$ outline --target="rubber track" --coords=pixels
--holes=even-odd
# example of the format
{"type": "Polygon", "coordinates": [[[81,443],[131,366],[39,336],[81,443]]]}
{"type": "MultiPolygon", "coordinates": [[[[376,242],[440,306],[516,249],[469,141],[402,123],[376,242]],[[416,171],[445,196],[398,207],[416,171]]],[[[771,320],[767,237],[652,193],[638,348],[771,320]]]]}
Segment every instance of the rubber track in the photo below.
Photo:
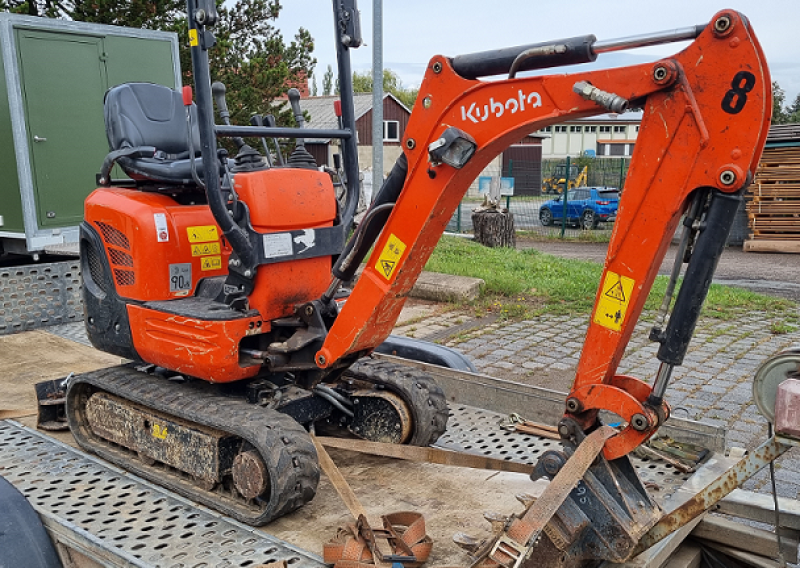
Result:
{"type": "Polygon", "coordinates": [[[155,377],[126,366],[103,369],[73,377],[67,396],[67,412],[70,428],[80,446],[133,473],[250,525],[263,525],[302,506],[314,497],[320,474],[317,455],[310,437],[303,427],[291,418],[276,411],[253,405],[239,399],[224,397],[213,393],[203,384],[176,384],[159,377],[155,377]],[[225,492],[202,490],[185,476],[163,467],[146,465],[131,453],[92,435],[80,405],[89,397],[82,395],[102,390],[173,416],[228,432],[249,442],[261,456],[267,466],[270,476],[270,497],[255,504],[225,492]]]}
{"type": "Polygon", "coordinates": [[[364,358],[352,365],[344,374],[345,378],[349,377],[382,386],[400,395],[410,407],[415,426],[409,445],[426,447],[432,444],[445,432],[449,411],[444,392],[430,375],[416,368],[382,360],[364,358]]]}

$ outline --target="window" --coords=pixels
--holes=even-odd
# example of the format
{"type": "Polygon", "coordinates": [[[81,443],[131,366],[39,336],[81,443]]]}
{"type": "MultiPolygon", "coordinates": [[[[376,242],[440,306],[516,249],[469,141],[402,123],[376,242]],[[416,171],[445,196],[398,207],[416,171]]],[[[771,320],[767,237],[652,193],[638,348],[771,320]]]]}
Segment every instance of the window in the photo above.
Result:
{"type": "Polygon", "coordinates": [[[614,133],[625,133],[627,128],[626,126],[614,126],[614,133]]]}
{"type": "Polygon", "coordinates": [[[582,131],[582,127],[573,125],[574,126],[570,126],[570,132],[575,133],[579,133],[582,131]]]}
{"type": "Polygon", "coordinates": [[[597,127],[595,126],[585,126],[584,128],[584,132],[589,133],[595,133],[597,129],[597,127]]]}
{"type": "Polygon", "coordinates": [[[635,132],[639,132],[639,128],[641,128],[637,125],[636,127],[635,125],[635,132]]]}
{"type": "Polygon", "coordinates": [[[599,128],[599,132],[602,133],[610,133],[611,131],[611,127],[609,126],[600,126],[599,128]]]}
{"type": "Polygon", "coordinates": [[[540,132],[550,132],[552,131],[552,127],[550,126],[548,126],[541,129],[540,128],[540,132]]]}
{"type": "Polygon", "coordinates": [[[554,127],[554,131],[557,133],[561,132],[563,133],[567,132],[567,127],[564,125],[558,125],[554,127]]]}
{"type": "Polygon", "coordinates": [[[399,134],[399,121],[383,121],[383,141],[399,141],[400,137],[399,134]]]}

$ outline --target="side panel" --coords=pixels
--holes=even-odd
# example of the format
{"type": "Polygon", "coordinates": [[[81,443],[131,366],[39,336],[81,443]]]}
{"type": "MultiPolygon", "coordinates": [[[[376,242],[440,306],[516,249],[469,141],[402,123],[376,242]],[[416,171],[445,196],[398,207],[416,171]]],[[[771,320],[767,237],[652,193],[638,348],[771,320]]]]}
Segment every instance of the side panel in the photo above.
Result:
{"type": "Polygon", "coordinates": [[[173,88],[181,88],[176,83],[176,79],[174,71],[173,48],[172,42],[165,40],[161,41],[147,38],[139,38],[116,36],[105,36],[104,41],[106,66],[107,72],[107,88],[128,82],[151,82],[161,84],[173,88]]]}
{"type": "Polygon", "coordinates": [[[0,155],[0,214],[3,218],[3,223],[0,227],[0,231],[7,231],[24,232],[24,223],[19,186],[17,163],[13,150],[14,144],[8,97],[8,86],[5,75],[6,65],[0,56],[0,147],[5,149],[0,155]]]}
{"type": "Polygon", "coordinates": [[[72,34],[58,34],[18,29],[17,34],[24,104],[28,128],[27,136],[31,153],[37,213],[40,227],[59,227],[77,225],[82,219],[83,201],[95,185],[94,177],[108,149],[103,120],[103,96],[105,89],[105,69],[102,59],[103,49],[102,38],[72,34]]]}

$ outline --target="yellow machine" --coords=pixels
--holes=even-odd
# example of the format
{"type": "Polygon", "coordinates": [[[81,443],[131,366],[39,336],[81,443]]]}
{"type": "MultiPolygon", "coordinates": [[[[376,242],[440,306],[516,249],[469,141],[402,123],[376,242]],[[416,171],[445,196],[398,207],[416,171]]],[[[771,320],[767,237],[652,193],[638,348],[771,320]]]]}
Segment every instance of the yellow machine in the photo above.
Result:
{"type": "MultiPolygon", "coordinates": [[[[563,164],[556,166],[555,170],[550,177],[542,179],[542,193],[559,194],[563,191],[563,185],[565,182],[565,174],[566,166],[563,164]]],[[[569,189],[586,186],[588,179],[588,166],[585,166],[578,174],[578,166],[573,164],[570,168],[569,182],[569,189]]]]}

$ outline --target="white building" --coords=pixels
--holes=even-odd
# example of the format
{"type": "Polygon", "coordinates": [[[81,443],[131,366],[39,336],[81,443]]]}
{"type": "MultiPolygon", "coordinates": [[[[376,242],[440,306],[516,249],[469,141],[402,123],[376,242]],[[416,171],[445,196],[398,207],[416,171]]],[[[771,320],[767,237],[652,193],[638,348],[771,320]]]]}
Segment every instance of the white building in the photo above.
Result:
{"type": "Polygon", "coordinates": [[[538,132],[550,136],[542,141],[542,159],[554,159],[579,156],[585,153],[599,157],[630,157],[633,151],[643,113],[638,111],[619,114],[605,114],[573,120],[547,127],[538,132]]]}

